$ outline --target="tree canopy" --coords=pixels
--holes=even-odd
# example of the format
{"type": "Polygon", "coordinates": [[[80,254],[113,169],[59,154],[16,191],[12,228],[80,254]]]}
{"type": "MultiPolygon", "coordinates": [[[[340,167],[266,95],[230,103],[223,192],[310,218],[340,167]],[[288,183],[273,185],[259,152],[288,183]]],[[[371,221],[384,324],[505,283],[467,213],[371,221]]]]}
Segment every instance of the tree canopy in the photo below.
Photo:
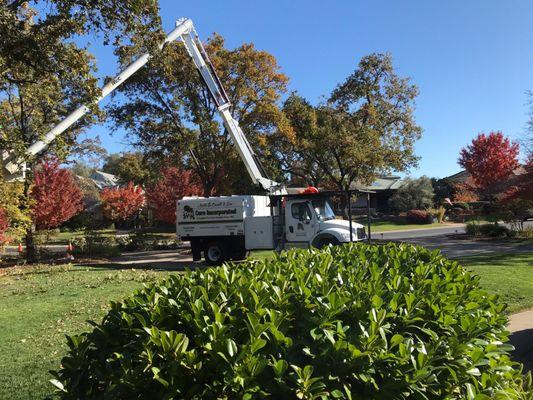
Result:
{"type": "Polygon", "coordinates": [[[302,97],[294,93],[284,102],[283,110],[292,128],[293,136],[281,135],[273,140],[274,154],[282,171],[316,185],[328,186],[340,190],[346,190],[356,183],[368,184],[380,173],[392,171],[404,171],[417,163],[417,158],[414,154],[414,142],[421,136],[421,129],[415,122],[413,112],[414,102],[419,90],[406,78],[399,77],[394,70],[391,57],[386,54],[372,54],[362,58],[354,72],[334,90],[326,103],[314,107],[302,97]]]}
{"type": "Polygon", "coordinates": [[[473,183],[480,192],[486,195],[495,190],[495,186],[508,178],[511,174],[519,165],[518,159],[519,151],[519,145],[512,142],[500,132],[490,132],[488,135],[481,133],[467,146],[461,150],[460,156],[458,162],[472,177],[473,183]]]}
{"type": "Polygon", "coordinates": [[[32,211],[34,223],[38,229],[47,229],[56,228],[83,210],[83,196],[82,192],[75,182],[69,170],[60,167],[58,160],[53,160],[40,163],[34,174],[35,178],[31,193],[34,200],[32,211]]]}
{"type": "Polygon", "coordinates": [[[147,188],[146,193],[148,203],[153,210],[155,219],[171,224],[175,224],[176,220],[176,201],[186,196],[199,195],[202,190],[197,178],[191,170],[179,169],[175,167],[171,167],[161,170],[161,178],[147,188]]]}
{"type": "MultiPolygon", "coordinates": [[[[146,153],[147,157],[163,165],[179,167],[183,165],[192,169],[200,177],[204,195],[229,192],[233,182],[242,183],[245,170],[227,132],[218,117],[216,104],[212,100],[184,47],[179,43],[170,43],[151,63],[128,80],[119,90],[128,98],[124,103],[111,106],[111,113],[117,125],[126,129],[139,147],[146,153]]],[[[286,89],[287,77],[281,73],[275,58],[269,53],[256,49],[253,44],[244,44],[234,49],[226,48],[223,37],[215,34],[208,39],[205,47],[232,103],[231,111],[256,150],[270,133],[281,128],[283,124],[283,116],[277,105],[280,96],[286,89]]],[[[123,65],[128,64],[142,46],[141,42],[122,49],[121,60],[123,65]]]]}
{"type": "Polygon", "coordinates": [[[123,222],[138,213],[145,203],[145,196],[142,187],[133,185],[130,181],[125,187],[113,188],[107,188],[103,190],[101,194],[102,204],[102,211],[105,217],[110,220],[116,222],[123,222]]]}
{"type": "Polygon", "coordinates": [[[117,176],[123,184],[130,182],[137,184],[145,184],[151,176],[150,171],[144,161],[144,155],[140,152],[125,152],[118,154],[111,154],[106,158],[102,168],[103,171],[117,176]]]}

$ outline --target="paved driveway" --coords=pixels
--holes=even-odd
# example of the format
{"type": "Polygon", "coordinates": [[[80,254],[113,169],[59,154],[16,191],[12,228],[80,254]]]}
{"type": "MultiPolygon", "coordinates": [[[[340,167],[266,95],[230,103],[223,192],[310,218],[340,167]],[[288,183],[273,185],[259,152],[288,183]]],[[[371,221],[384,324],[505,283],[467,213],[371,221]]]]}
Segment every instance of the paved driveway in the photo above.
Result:
{"type": "Polygon", "coordinates": [[[451,234],[447,235],[440,234],[435,236],[427,236],[398,239],[393,240],[420,245],[430,249],[440,249],[446,256],[454,258],[462,256],[480,255],[494,253],[533,252],[533,241],[513,240],[507,239],[503,240],[487,239],[468,239],[460,235],[451,234]]]}

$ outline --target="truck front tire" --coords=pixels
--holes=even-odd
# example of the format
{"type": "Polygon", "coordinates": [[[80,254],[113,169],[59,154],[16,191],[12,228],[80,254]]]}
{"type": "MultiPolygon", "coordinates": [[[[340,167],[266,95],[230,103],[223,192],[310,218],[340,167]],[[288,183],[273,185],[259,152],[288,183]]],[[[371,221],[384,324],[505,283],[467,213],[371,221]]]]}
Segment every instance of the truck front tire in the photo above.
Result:
{"type": "Polygon", "coordinates": [[[326,236],[317,240],[315,245],[313,246],[319,249],[321,249],[330,245],[336,246],[340,244],[340,242],[334,237],[330,236],[326,236]]]}
{"type": "Polygon", "coordinates": [[[206,244],[204,250],[204,256],[207,264],[213,266],[222,264],[227,258],[226,253],[226,249],[222,241],[211,241],[206,244]]]}

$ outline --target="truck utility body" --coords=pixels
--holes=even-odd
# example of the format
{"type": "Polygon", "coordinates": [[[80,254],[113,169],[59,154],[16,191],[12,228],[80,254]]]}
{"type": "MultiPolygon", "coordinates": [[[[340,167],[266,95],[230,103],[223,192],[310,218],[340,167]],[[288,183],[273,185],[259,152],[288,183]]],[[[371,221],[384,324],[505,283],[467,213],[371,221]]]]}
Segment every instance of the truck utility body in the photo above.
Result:
{"type": "Polygon", "coordinates": [[[361,240],[366,237],[364,226],[352,222],[352,233],[348,221],[336,219],[327,197],[317,194],[304,194],[306,195],[264,196],[253,195],[198,198],[186,198],[177,201],[177,235],[179,240],[190,241],[194,260],[200,260],[202,252],[208,264],[218,264],[226,260],[237,260],[245,258],[249,250],[268,249],[280,250],[297,247],[301,248],[320,247],[361,240]]]}

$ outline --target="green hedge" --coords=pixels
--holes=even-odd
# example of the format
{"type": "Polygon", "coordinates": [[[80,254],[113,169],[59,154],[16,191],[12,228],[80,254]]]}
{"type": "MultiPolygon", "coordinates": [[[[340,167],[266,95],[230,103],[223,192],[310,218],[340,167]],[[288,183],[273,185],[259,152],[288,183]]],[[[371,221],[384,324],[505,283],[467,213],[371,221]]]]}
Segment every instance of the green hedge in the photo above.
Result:
{"type": "Polygon", "coordinates": [[[54,374],[63,399],[94,398],[160,399],[179,398],[210,399],[260,398],[417,399],[482,399],[507,395],[510,399],[523,396],[519,366],[509,360],[504,305],[479,288],[479,279],[465,272],[460,265],[424,248],[407,245],[372,246],[357,244],[310,251],[290,251],[270,260],[249,262],[175,275],[160,283],[146,287],[120,303],[112,303],[110,311],[92,332],[69,338],[69,353],[62,361],[62,368],[54,374]]]}

